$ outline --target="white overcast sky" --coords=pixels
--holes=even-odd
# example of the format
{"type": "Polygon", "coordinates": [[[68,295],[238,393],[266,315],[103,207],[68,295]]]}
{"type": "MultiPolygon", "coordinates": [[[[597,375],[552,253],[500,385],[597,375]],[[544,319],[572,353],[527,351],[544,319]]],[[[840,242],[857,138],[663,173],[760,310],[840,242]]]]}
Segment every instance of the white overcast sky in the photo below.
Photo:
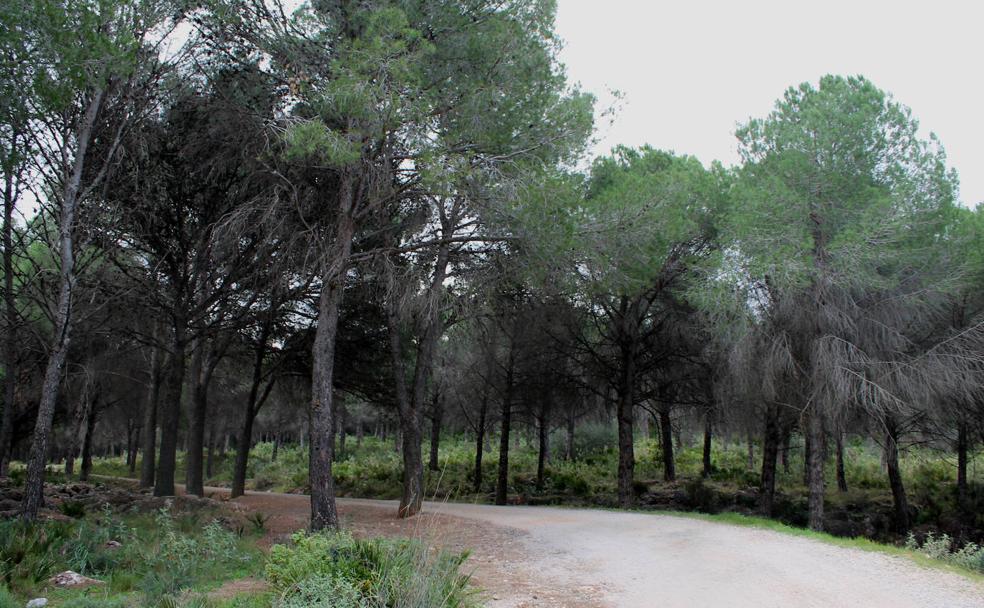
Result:
{"type": "Polygon", "coordinates": [[[561,56],[571,80],[599,96],[599,109],[612,105],[611,89],[619,90],[626,96],[613,125],[599,119],[597,153],[604,153],[617,144],[652,146],[693,155],[707,164],[716,159],[730,165],[737,161],[735,123],[766,115],[787,87],[805,81],[816,82],[823,74],[862,75],[912,109],[924,132],[937,133],[961,179],[961,201],[968,206],[984,200],[984,5],[980,0],[891,1],[877,0],[738,0],[732,1],[558,0],[557,32],[566,42],[561,56]]]}

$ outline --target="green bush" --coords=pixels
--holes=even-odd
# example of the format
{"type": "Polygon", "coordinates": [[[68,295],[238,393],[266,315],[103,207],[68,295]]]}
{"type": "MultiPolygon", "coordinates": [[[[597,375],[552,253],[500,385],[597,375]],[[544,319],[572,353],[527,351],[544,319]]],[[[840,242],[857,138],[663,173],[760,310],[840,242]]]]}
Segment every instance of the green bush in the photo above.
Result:
{"type": "Polygon", "coordinates": [[[0,608],[21,608],[22,604],[15,599],[7,587],[3,585],[0,585],[0,608]]]}
{"type": "Polygon", "coordinates": [[[266,577],[274,589],[282,595],[281,608],[459,608],[473,605],[467,586],[469,577],[460,573],[460,567],[466,556],[432,551],[417,541],[376,539],[360,541],[345,533],[325,533],[313,534],[297,533],[290,544],[272,547],[266,567],[266,577]]]}
{"type": "Polygon", "coordinates": [[[984,573],[984,547],[972,542],[966,544],[958,550],[954,550],[954,541],[946,534],[936,536],[931,533],[927,534],[921,543],[914,534],[910,533],[906,543],[906,548],[919,552],[931,558],[947,562],[965,568],[984,573]]]}

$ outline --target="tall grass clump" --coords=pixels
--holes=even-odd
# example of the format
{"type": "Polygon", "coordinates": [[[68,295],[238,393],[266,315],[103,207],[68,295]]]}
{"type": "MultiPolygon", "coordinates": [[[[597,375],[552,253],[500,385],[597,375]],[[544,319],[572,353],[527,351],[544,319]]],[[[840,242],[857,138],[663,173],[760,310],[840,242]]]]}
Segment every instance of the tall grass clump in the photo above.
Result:
{"type": "Polygon", "coordinates": [[[379,539],[358,540],[345,533],[297,533],[289,545],[277,545],[272,548],[266,567],[266,577],[279,596],[277,608],[468,608],[476,606],[468,586],[469,576],[461,573],[461,566],[467,555],[432,550],[419,541],[379,539]]]}

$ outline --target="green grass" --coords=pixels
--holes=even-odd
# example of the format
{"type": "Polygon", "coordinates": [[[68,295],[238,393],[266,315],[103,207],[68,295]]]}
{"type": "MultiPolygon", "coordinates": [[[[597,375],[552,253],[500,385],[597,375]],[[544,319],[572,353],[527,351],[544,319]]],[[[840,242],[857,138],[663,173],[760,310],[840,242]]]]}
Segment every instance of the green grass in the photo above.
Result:
{"type": "Polygon", "coordinates": [[[975,582],[984,584],[984,573],[928,556],[925,553],[902,546],[881,543],[862,537],[841,537],[800,527],[791,526],[772,519],[735,513],[708,514],[691,512],[666,511],[659,514],[730,525],[757,528],[808,539],[845,548],[861,550],[906,558],[924,567],[956,573],[961,575],[975,582]]]}
{"type": "Polygon", "coordinates": [[[116,514],[107,510],[70,521],[53,521],[28,524],[18,520],[0,522],[0,580],[9,593],[24,601],[32,597],[46,596],[53,606],[83,608],[87,606],[149,607],[183,605],[187,593],[208,588],[216,582],[235,579],[259,572],[262,567],[262,555],[256,546],[254,537],[242,537],[221,525],[212,512],[199,512],[176,515],[163,511],[150,515],[116,514]],[[83,590],[47,590],[47,579],[66,569],[104,581],[105,585],[83,590]],[[120,543],[119,547],[108,546],[110,540],[120,543]]]}

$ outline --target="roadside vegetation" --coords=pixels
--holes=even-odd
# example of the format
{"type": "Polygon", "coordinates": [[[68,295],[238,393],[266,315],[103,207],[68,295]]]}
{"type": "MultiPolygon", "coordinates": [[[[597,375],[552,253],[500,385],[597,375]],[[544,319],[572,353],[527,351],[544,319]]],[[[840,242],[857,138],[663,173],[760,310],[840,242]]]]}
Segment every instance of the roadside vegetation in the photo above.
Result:
{"type": "MultiPolygon", "coordinates": [[[[712,470],[705,478],[701,444],[678,446],[675,463],[677,480],[663,482],[662,450],[657,438],[639,437],[636,442],[637,507],[647,509],[761,515],[757,457],[750,467],[747,441],[716,442],[711,451],[712,470]]],[[[510,449],[509,504],[618,507],[616,484],[610,473],[618,460],[614,429],[599,423],[578,428],[573,458],[566,458],[566,445],[557,441],[545,467],[542,484],[537,481],[538,452],[536,443],[523,438],[510,449]]],[[[906,487],[910,488],[913,528],[918,538],[947,538],[952,549],[984,540],[984,471],[976,466],[970,468],[969,491],[960,501],[956,484],[956,469],[946,455],[925,447],[913,446],[904,450],[899,464],[906,487]]],[[[845,444],[844,472],[848,490],[827,492],[826,531],[845,538],[858,537],[900,545],[909,537],[894,530],[891,492],[877,444],[858,438],[845,444]]],[[[398,500],[402,467],[393,442],[366,436],[358,445],[350,438],[333,469],[339,496],[398,500]]],[[[484,455],[486,464],[477,492],[474,481],[474,443],[465,437],[447,437],[440,442],[438,468],[425,471],[426,499],[493,503],[496,496],[498,446],[491,443],[484,455]]],[[[291,493],[308,493],[306,451],[295,445],[280,445],[274,460],[274,443],[258,443],[251,452],[247,489],[291,493]]],[[[779,468],[773,519],[792,526],[806,527],[808,512],[801,439],[797,438],[779,468]]],[[[95,459],[94,473],[125,478],[128,469],[124,457],[95,459]]],[[[206,485],[230,487],[232,476],[230,457],[216,457],[214,473],[206,485]]],[[[833,459],[826,464],[831,479],[837,478],[833,459]]],[[[752,444],[753,457],[762,445],[752,444]]],[[[179,452],[179,473],[184,458],[179,452]]],[[[972,462],[981,462],[979,453],[972,462]]]]}
{"type": "Polygon", "coordinates": [[[356,539],[346,534],[311,534],[300,532],[264,550],[264,518],[255,514],[232,514],[220,506],[191,503],[140,513],[136,506],[115,511],[107,504],[91,513],[81,502],[64,501],[59,510],[64,517],[36,522],[0,521],[0,608],[22,608],[29,599],[44,597],[52,608],[469,608],[479,606],[479,595],[460,568],[466,556],[434,551],[418,540],[356,539]],[[92,580],[77,588],[61,588],[51,582],[52,577],[69,570],[92,580]],[[246,592],[221,592],[224,584],[246,579],[262,581],[246,592]]]}

